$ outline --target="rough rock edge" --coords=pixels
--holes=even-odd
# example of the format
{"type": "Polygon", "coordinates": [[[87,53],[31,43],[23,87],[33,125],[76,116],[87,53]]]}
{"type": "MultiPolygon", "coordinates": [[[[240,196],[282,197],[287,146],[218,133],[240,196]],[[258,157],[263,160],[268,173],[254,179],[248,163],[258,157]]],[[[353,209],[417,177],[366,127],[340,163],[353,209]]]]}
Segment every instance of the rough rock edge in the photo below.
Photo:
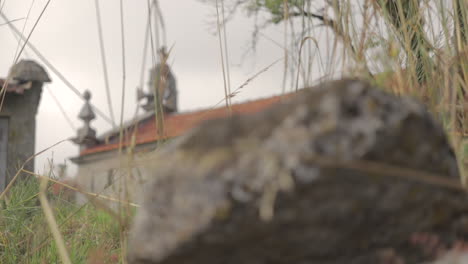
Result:
{"type": "Polygon", "coordinates": [[[278,192],[292,191],[297,184],[309,184],[320,177],[321,171],[319,167],[304,163],[303,157],[325,157],[348,161],[363,159],[381,161],[395,165],[438,173],[454,179],[458,177],[456,161],[442,129],[427,112],[422,105],[409,98],[398,99],[371,86],[367,83],[355,80],[339,80],[300,91],[296,97],[263,113],[250,117],[234,117],[228,120],[215,120],[207,123],[155,155],[153,168],[147,168],[155,173],[155,178],[148,188],[144,205],[137,216],[132,234],[129,258],[132,264],[140,260],[150,260],[156,263],[169,255],[182,244],[202,232],[234,202],[257,204],[260,217],[266,221],[274,217],[273,205],[278,192]],[[388,152],[395,148],[395,144],[403,144],[402,151],[397,153],[388,152]],[[398,134],[414,130],[413,134],[398,134]],[[423,137],[431,137],[429,141],[423,137]]]}

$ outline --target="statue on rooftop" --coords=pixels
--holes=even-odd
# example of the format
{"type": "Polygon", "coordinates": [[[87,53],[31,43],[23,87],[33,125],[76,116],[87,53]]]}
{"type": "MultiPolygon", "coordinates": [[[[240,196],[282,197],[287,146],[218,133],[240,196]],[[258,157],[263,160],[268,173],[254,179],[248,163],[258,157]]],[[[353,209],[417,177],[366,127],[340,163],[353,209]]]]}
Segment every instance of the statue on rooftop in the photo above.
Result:
{"type": "Polygon", "coordinates": [[[141,106],[147,111],[154,111],[155,106],[154,101],[154,97],[161,97],[160,101],[162,104],[163,112],[168,113],[177,112],[177,89],[176,80],[167,62],[169,55],[166,51],[165,47],[162,47],[158,52],[159,57],[160,61],[157,65],[150,70],[150,76],[148,84],[151,92],[147,94],[139,90],[137,96],[139,100],[147,97],[147,103],[141,106]]]}

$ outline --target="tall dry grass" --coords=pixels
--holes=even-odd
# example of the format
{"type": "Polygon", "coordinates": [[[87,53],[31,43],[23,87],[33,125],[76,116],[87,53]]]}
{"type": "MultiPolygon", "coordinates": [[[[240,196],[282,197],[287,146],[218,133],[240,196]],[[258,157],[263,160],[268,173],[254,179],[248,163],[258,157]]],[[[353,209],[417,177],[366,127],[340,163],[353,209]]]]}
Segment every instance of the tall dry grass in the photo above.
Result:
{"type": "Polygon", "coordinates": [[[302,86],[311,86],[315,81],[310,78],[314,69],[322,69],[319,81],[345,76],[353,76],[366,79],[397,95],[407,95],[415,97],[425,103],[434,116],[442,122],[457,154],[462,174],[462,182],[466,181],[464,175],[466,159],[468,152],[468,118],[465,113],[468,108],[468,33],[468,2],[461,0],[442,1],[438,0],[427,1],[413,0],[336,0],[323,2],[319,9],[311,4],[317,1],[284,1],[283,9],[293,10],[279,18],[288,28],[295,40],[289,45],[283,47],[290,60],[289,64],[292,69],[290,90],[294,90],[302,86]],[[317,33],[325,27],[325,38],[317,33]],[[297,16],[298,13],[306,14],[297,16]]]}

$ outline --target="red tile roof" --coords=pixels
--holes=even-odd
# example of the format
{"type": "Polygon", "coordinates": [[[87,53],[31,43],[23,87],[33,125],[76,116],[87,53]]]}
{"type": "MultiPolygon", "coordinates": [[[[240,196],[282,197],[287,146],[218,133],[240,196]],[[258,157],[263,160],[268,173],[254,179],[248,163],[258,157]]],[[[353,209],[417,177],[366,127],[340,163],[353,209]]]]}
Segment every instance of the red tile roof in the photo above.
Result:
{"type": "MultiPolygon", "coordinates": [[[[219,108],[209,109],[194,112],[170,114],[165,116],[164,121],[164,130],[163,135],[159,135],[156,128],[155,118],[153,114],[150,117],[140,121],[136,127],[136,145],[153,142],[162,139],[167,139],[181,135],[198,125],[204,121],[225,117],[229,115],[228,109],[224,106],[219,108]]],[[[232,111],[234,115],[245,115],[259,112],[278,102],[283,98],[289,97],[291,95],[285,95],[281,96],[276,96],[264,99],[257,100],[244,103],[232,105],[232,111]]],[[[108,143],[102,143],[92,147],[82,150],[80,156],[118,149],[119,145],[118,132],[109,137],[108,143]]],[[[124,134],[123,146],[127,146],[131,144],[131,133],[128,132],[135,130],[131,130],[124,134]]]]}

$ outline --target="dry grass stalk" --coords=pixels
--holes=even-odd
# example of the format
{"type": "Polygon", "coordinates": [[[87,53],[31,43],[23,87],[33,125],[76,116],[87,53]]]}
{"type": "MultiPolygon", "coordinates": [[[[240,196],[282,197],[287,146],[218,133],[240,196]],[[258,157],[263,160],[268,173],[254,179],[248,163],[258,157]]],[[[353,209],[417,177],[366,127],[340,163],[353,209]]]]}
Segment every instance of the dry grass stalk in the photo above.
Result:
{"type": "Polygon", "coordinates": [[[217,24],[217,28],[219,43],[221,57],[221,65],[223,77],[226,107],[228,110],[230,115],[232,115],[232,110],[230,102],[229,91],[230,90],[227,78],[229,79],[229,77],[226,77],[226,66],[227,62],[225,62],[224,55],[228,51],[225,51],[225,45],[223,48],[223,44],[222,35],[221,31],[225,31],[224,26],[225,28],[225,25],[224,20],[222,24],[221,24],[218,4],[218,0],[216,0],[216,6],[217,24]]]}
{"type": "Polygon", "coordinates": [[[60,232],[51,207],[47,199],[46,194],[46,190],[48,181],[47,177],[42,177],[40,184],[40,190],[39,197],[44,214],[55,241],[61,258],[63,263],[68,264],[72,263],[69,256],[64,240],[60,232]]]}
{"type": "Polygon", "coordinates": [[[81,188],[74,187],[70,185],[60,181],[38,174],[35,173],[21,168],[21,172],[23,172],[41,179],[45,178],[54,183],[64,187],[70,190],[72,190],[80,193],[85,195],[89,198],[94,200],[97,199],[101,199],[122,204],[123,205],[128,205],[134,207],[141,207],[138,204],[108,196],[98,193],[89,192],[79,189],[81,188]]]}

